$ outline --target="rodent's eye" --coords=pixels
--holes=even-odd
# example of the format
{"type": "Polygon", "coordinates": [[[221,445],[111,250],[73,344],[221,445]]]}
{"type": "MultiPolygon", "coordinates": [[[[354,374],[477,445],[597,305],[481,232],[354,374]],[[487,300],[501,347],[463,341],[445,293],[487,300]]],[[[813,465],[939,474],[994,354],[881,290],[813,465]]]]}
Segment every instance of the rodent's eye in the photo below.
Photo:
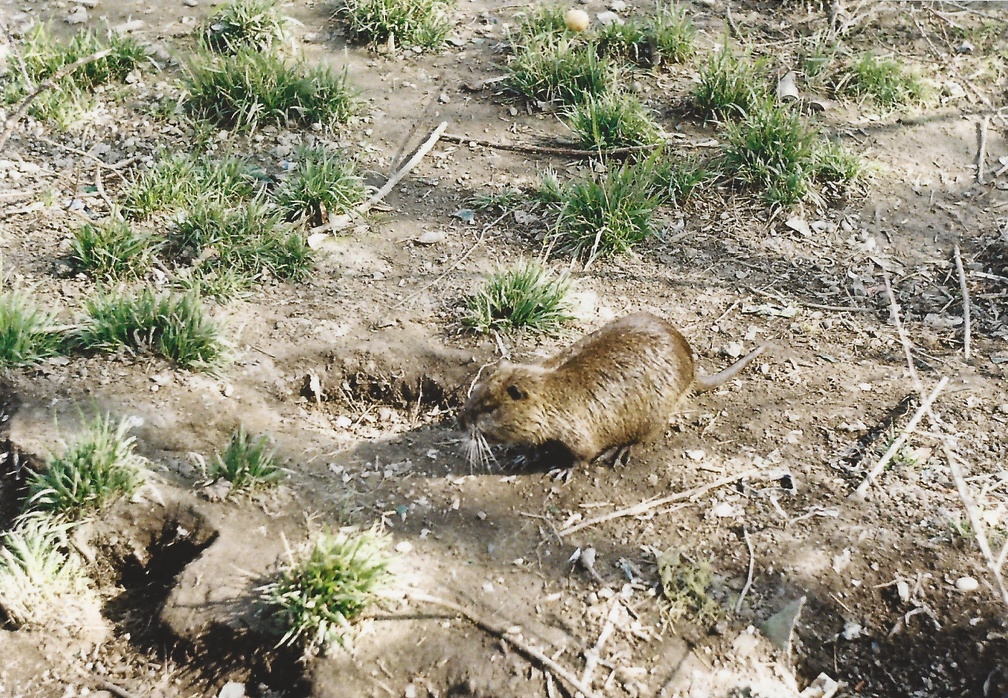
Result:
{"type": "Polygon", "coordinates": [[[514,400],[519,400],[527,398],[527,393],[523,392],[516,384],[510,384],[506,390],[510,397],[514,400]]]}

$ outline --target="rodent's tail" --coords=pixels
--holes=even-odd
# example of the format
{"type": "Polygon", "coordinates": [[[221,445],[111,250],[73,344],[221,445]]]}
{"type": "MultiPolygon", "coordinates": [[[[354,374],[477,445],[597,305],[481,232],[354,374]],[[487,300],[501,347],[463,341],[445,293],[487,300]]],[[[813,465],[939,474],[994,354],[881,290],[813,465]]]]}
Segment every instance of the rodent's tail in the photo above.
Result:
{"type": "Polygon", "coordinates": [[[760,355],[767,349],[769,345],[765,344],[760,346],[745,356],[739,359],[731,365],[718,373],[708,376],[700,374],[696,375],[692,384],[693,391],[698,393],[713,390],[737,375],[745,366],[760,355]]]}

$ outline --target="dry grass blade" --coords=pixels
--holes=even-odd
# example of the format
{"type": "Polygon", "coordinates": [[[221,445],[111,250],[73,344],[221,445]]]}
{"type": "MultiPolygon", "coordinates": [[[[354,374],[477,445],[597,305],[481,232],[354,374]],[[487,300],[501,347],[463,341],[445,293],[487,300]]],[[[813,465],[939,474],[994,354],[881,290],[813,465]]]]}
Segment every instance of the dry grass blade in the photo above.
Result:
{"type": "Polygon", "coordinates": [[[971,312],[970,299],[962,260],[958,243],[953,248],[956,267],[959,280],[962,299],[963,309],[964,341],[964,357],[967,362],[971,357],[971,312]]]}

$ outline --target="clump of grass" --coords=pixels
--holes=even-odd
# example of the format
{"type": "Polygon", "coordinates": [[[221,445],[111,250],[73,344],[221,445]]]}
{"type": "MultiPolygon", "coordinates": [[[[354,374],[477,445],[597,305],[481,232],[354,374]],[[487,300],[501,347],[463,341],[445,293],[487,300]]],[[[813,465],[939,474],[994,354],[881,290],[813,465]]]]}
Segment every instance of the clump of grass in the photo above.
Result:
{"type": "Polygon", "coordinates": [[[213,200],[199,200],[169,234],[169,244],[196,257],[201,270],[233,270],[251,281],[268,274],[280,279],[301,280],[313,266],[314,258],[303,235],[282,222],[278,211],[269,208],[262,199],[254,199],[237,208],[230,208],[213,200]]]}
{"type": "Polygon", "coordinates": [[[230,157],[217,160],[209,160],[186,154],[174,154],[161,159],[151,168],[143,171],[140,175],[127,189],[123,209],[132,218],[143,219],[159,211],[170,210],[190,205],[198,199],[231,202],[252,197],[262,189],[265,174],[245,160],[230,157]]]}
{"type": "Polygon", "coordinates": [[[709,565],[705,563],[693,564],[683,560],[678,550],[671,548],[657,555],[658,570],[663,594],[669,605],[662,613],[673,623],[688,615],[692,616],[697,623],[708,623],[717,619],[721,612],[720,606],[706,592],[713,582],[713,576],[709,565]]]}
{"type": "Polygon", "coordinates": [[[863,175],[864,167],[859,156],[840,142],[824,139],[814,146],[812,158],[812,171],[815,178],[820,181],[827,182],[836,182],[842,184],[849,184],[856,181],[863,175]]]}
{"type": "Polygon", "coordinates": [[[651,190],[662,204],[669,203],[680,205],[689,198],[694,191],[713,176],[712,172],[699,160],[688,158],[670,157],[658,150],[653,157],[655,158],[651,190]]]}
{"type": "Polygon", "coordinates": [[[798,202],[808,193],[812,175],[813,135],[796,111],[764,100],[757,108],[751,109],[741,121],[729,124],[724,157],[726,168],[740,181],[764,189],[766,201],[772,205],[790,206],[798,202]]]}
{"type": "Polygon", "coordinates": [[[551,4],[538,7],[529,12],[525,12],[518,16],[516,37],[518,45],[544,35],[552,35],[557,36],[562,35],[573,36],[574,32],[568,29],[566,25],[565,14],[567,10],[563,5],[555,4],[551,4]]]}
{"type": "Polygon", "coordinates": [[[185,368],[210,369],[223,359],[224,348],[218,327],[207,317],[199,297],[192,293],[181,295],[166,293],[158,295],[149,286],[134,296],[101,294],[87,301],[85,308],[87,318],[76,334],[75,343],[84,349],[100,351],[114,351],[122,347],[149,351],[172,361],[185,368]]]}
{"type": "Polygon", "coordinates": [[[112,281],[135,278],[146,272],[159,244],[151,235],[135,231],[128,221],[113,217],[99,223],[85,223],[74,230],[70,256],[74,269],[101,280],[112,281]]]}
{"type": "Polygon", "coordinates": [[[644,24],[634,19],[623,22],[612,22],[599,28],[597,34],[597,42],[598,50],[606,55],[626,58],[636,63],[649,65],[655,62],[655,47],[652,39],[649,35],[644,24]]]}
{"type": "Polygon", "coordinates": [[[23,366],[33,365],[45,358],[59,354],[64,344],[64,336],[57,330],[54,317],[48,313],[38,309],[30,296],[17,288],[0,293],[0,367],[23,366]]]}
{"type": "Polygon", "coordinates": [[[525,196],[520,190],[508,188],[498,192],[484,192],[475,194],[466,202],[476,210],[484,211],[493,209],[497,209],[503,211],[516,207],[525,200],[525,196]]]}
{"type": "Polygon", "coordinates": [[[29,626],[44,627],[52,622],[65,621],[71,607],[87,589],[87,580],[68,540],[67,533],[75,525],[38,512],[20,517],[12,528],[0,533],[0,613],[15,627],[29,626]]]}
{"type": "Polygon", "coordinates": [[[565,274],[555,275],[537,261],[524,260],[512,266],[500,269],[491,275],[483,287],[468,299],[464,324],[482,334],[494,329],[516,330],[528,329],[534,332],[547,333],[555,332],[562,324],[571,320],[569,293],[571,284],[565,274]]]}
{"type": "Polygon", "coordinates": [[[925,95],[925,87],[918,77],[905,69],[901,64],[892,59],[883,59],[871,54],[864,54],[851,64],[841,82],[842,90],[858,97],[870,97],[878,106],[891,109],[922,101],[925,95]]]}
{"type": "Polygon", "coordinates": [[[266,124],[309,126],[316,123],[329,127],[345,122],[354,112],[357,103],[349,88],[346,72],[337,75],[327,66],[308,67],[300,63],[290,63],[276,54],[242,49],[235,54],[210,60],[198,60],[191,65],[185,80],[188,97],[186,103],[191,113],[223,127],[249,131],[266,124]]]}
{"type": "Polygon", "coordinates": [[[343,0],[335,15],[346,25],[350,37],[370,43],[386,42],[390,38],[400,46],[435,49],[441,46],[452,27],[452,22],[449,14],[450,4],[441,0],[343,0]]]}
{"type": "Polygon", "coordinates": [[[302,149],[296,169],[280,186],[275,195],[276,204],[285,212],[288,219],[306,218],[314,224],[320,224],[327,215],[333,213],[342,214],[348,211],[366,197],[366,189],[361,178],[356,175],[353,161],[347,159],[341,154],[322,147],[302,149]]]}
{"type": "Polygon", "coordinates": [[[694,53],[694,47],[695,29],[686,16],[683,9],[675,5],[664,5],[659,7],[653,16],[647,21],[648,31],[658,55],[663,62],[671,62],[682,63],[689,59],[694,53]]]}
{"type": "Polygon", "coordinates": [[[287,21],[276,8],[275,0],[232,0],[219,8],[208,19],[200,31],[200,40],[205,47],[213,52],[232,54],[242,49],[248,49],[258,51],[268,51],[276,44],[281,44],[284,40],[287,21]]]}
{"type": "Polygon", "coordinates": [[[591,95],[598,95],[614,90],[618,80],[616,68],[606,59],[600,58],[595,48],[576,39],[551,35],[539,35],[529,39],[520,49],[508,67],[506,86],[509,91],[527,98],[548,101],[556,100],[565,104],[576,104],[591,95]]]}
{"type": "Polygon", "coordinates": [[[292,559],[282,571],[279,579],[261,588],[263,601],[272,611],[284,631],[280,644],[301,644],[308,655],[339,645],[345,645],[345,637],[351,622],[374,600],[376,591],[389,579],[388,537],[375,531],[356,532],[346,530],[334,533],[321,532],[307,555],[298,560],[292,559]]]}
{"type": "Polygon", "coordinates": [[[608,92],[598,96],[589,96],[583,101],[573,107],[568,113],[568,125],[583,146],[602,150],[622,147],[651,144],[657,142],[661,135],[661,129],[652,117],[648,109],[634,96],[615,92],[608,92]]]}
{"type": "Polygon", "coordinates": [[[822,37],[818,36],[804,42],[800,58],[801,71],[804,75],[806,83],[810,86],[821,86],[827,76],[831,74],[838,49],[837,43],[828,43],[822,37]]]}
{"type": "Polygon", "coordinates": [[[116,499],[133,494],[144,481],[144,459],[134,452],[135,437],[127,435],[136,424],[136,418],[126,418],[115,424],[110,415],[98,415],[86,424],[82,434],[67,445],[65,453],[61,456],[49,456],[43,470],[30,474],[27,483],[28,493],[27,508],[77,518],[85,512],[100,510],[116,499]]]}
{"type": "Polygon", "coordinates": [[[629,162],[618,168],[611,167],[601,176],[595,175],[563,185],[558,192],[561,207],[557,225],[557,234],[561,247],[572,251],[579,256],[586,257],[589,265],[597,256],[623,253],[652,234],[651,215],[660,202],[654,190],[654,161],[649,159],[636,163],[629,162]]]}
{"type": "Polygon", "coordinates": [[[146,59],[144,48],[132,37],[110,32],[104,42],[92,31],[81,32],[64,42],[54,38],[45,24],[38,24],[30,30],[18,50],[17,60],[21,69],[9,72],[9,80],[2,82],[0,101],[7,103],[17,102],[33,91],[38,84],[52,77],[61,69],[84,57],[106,48],[112,49],[109,55],[81,66],[61,79],[55,86],[43,92],[32,102],[29,111],[36,118],[54,121],[64,128],[76,121],[89,105],[89,93],[97,86],[122,79],[146,59]]]}
{"type": "Polygon", "coordinates": [[[756,66],[750,62],[747,56],[738,56],[725,44],[707,59],[700,68],[699,83],[694,90],[693,98],[696,109],[707,119],[721,119],[736,118],[746,115],[766,92],[766,88],[758,78],[756,66]]]}
{"type": "Polygon", "coordinates": [[[232,491],[248,490],[275,484],[282,474],[273,452],[269,447],[269,439],[265,435],[255,438],[248,435],[241,427],[231,435],[228,445],[224,451],[216,454],[209,474],[214,480],[222,478],[232,483],[232,491]]]}
{"type": "Polygon", "coordinates": [[[248,295],[250,280],[247,275],[235,269],[223,267],[215,268],[198,267],[185,269],[173,279],[173,288],[184,293],[192,293],[203,299],[208,299],[221,303],[226,303],[233,299],[248,295]]]}

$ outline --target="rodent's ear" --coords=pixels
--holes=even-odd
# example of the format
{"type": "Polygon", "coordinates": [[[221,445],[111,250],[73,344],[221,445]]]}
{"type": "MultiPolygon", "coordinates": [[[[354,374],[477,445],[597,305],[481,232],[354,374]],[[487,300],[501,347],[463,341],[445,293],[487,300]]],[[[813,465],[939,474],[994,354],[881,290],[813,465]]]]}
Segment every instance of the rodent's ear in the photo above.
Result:
{"type": "Polygon", "coordinates": [[[510,384],[506,389],[510,397],[514,400],[521,400],[527,398],[527,393],[520,388],[515,384],[510,384]]]}

